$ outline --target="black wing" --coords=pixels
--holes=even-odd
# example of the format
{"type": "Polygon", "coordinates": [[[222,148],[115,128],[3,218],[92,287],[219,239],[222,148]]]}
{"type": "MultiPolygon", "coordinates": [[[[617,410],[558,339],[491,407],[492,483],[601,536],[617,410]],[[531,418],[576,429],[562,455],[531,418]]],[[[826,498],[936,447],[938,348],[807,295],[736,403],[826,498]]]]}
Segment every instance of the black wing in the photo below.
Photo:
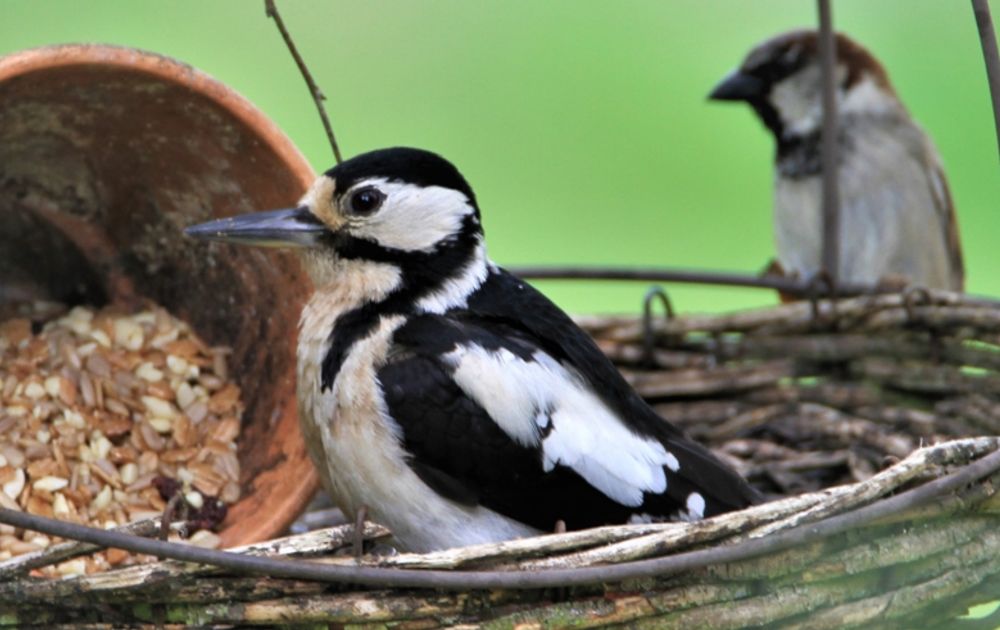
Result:
{"type": "MultiPolygon", "coordinates": [[[[550,425],[535,421],[531,414],[544,416],[549,410],[540,407],[522,418],[521,428],[537,427],[536,440],[516,439],[508,429],[502,428],[486,409],[455,380],[456,362],[448,358],[453,351],[471,348],[507,352],[521,364],[528,364],[548,354],[537,339],[519,328],[468,313],[447,316],[429,315],[414,317],[397,331],[389,358],[378,374],[390,416],[400,425],[404,447],[410,455],[410,463],[419,476],[440,494],[465,505],[480,505],[543,530],[550,530],[560,518],[572,529],[625,522],[634,514],[670,519],[689,507],[691,493],[699,493],[705,500],[704,512],[707,516],[734,508],[694,479],[712,479],[712,471],[693,470],[700,467],[721,467],[714,458],[677,435],[660,442],[676,457],[681,469],[676,472],[664,467],[665,492],[640,492],[641,502],[624,505],[593,485],[578,472],[585,467],[560,463],[545,467],[546,446],[556,413],[549,417],[550,425]]],[[[587,432],[589,418],[558,416],[562,431],[587,432]]],[[[613,455],[627,461],[629,453],[614,454],[620,444],[601,444],[602,456],[613,455]]],[[[563,451],[574,448],[574,438],[563,439],[563,451]]],[[[727,469],[727,483],[744,483],[727,469]]],[[[485,372],[483,379],[502,378],[502,374],[485,372]]]]}
{"type": "Polygon", "coordinates": [[[739,509],[761,500],[760,494],[748,485],[737,473],[721,462],[703,446],[687,438],[683,432],[660,417],[634,390],[591,338],[575,324],[569,316],[532,286],[501,268],[495,268],[479,290],[469,299],[468,310],[484,320],[500,323],[522,331],[533,339],[548,353],[576,369],[591,386],[634,432],[672,443],[672,451],[681,461],[681,473],[690,475],[689,479],[711,495],[722,512],[739,509]]]}

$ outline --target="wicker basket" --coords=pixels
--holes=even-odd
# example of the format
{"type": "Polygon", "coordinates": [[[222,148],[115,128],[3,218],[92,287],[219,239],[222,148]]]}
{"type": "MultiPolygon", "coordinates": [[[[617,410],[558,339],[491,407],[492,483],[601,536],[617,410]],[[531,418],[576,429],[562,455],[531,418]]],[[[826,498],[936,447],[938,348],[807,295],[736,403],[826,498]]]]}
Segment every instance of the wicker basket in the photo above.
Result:
{"type": "MultiPolygon", "coordinates": [[[[983,621],[957,620],[972,605],[995,599],[1000,591],[1000,505],[994,488],[1000,479],[1000,438],[984,437],[1000,434],[1000,305],[947,293],[919,292],[787,305],[726,315],[662,318],[646,328],[640,318],[587,318],[581,322],[658,410],[739,467],[773,502],[700,522],[611,527],[422,555],[365,556],[358,561],[346,554],[353,526],[327,529],[243,549],[244,553],[312,558],[328,564],[443,570],[468,582],[467,590],[369,587],[232,574],[210,567],[167,561],[57,582],[37,580],[0,564],[0,623],[19,624],[167,622],[194,624],[373,624],[377,627],[428,628],[465,624],[493,627],[587,627],[616,624],[665,628],[731,628],[767,626],[818,628],[941,626],[980,627],[983,621]],[[487,588],[512,578],[522,587],[539,576],[557,576],[543,588],[487,588]]],[[[384,536],[382,528],[368,523],[365,538],[384,536]]]]}

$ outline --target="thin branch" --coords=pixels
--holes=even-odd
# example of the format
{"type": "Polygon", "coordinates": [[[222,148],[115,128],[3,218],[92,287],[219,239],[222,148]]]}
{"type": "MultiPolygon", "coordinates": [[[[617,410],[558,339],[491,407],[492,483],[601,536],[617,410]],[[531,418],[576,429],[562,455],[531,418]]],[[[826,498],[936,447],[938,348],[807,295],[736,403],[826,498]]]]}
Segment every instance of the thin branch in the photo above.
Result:
{"type": "MultiPolygon", "coordinates": [[[[102,547],[83,542],[69,541],[54,545],[42,550],[14,557],[0,563],[0,581],[14,578],[28,573],[33,570],[82,556],[91,554],[102,549],[102,547]]],[[[130,535],[143,537],[154,536],[160,531],[160,525],[158,519],[144,519],[115,528],[115,531],[130,535]]]]}
{"type": "Polygon", "coordinates": [[[822,134],[823,234],[822,267],[835,291],[838,285],[840,218],[837,174],[838,166],[838,142],[836,88],[836,42],[832,27],[832,16],[829,0],[818,0],[820,28],[819,50],[821,63],[823,114],[822,134]]]}
{"type": "Polygon", "coordinates": [[[1000,55],[998,51],[997,42],[988,2],[987,0],[971,0],[976,20],[984,58],[991,95],[998,147],[1000,149],[1000,55]]]}
{"type": "MultiPolygon", "coordinates": [[[[246,556],[234,553],[140,538],[42,517],[0,507],[0,522],[57,536],[125,549],[134,552],[217,566],[239,573],[258,573],[274,577],[391,587],[431,588],[453,590],[498,589],[534,589],[598,584],[676,574],[717,564],[751,559],[866,526],[906,509],[927,504],[946,494],[1000,470],[1000,451],[995,451],[951,474],[876,503],[814,523],[805,524],[765,537],[744,541],[733,545],[713,547],[662,557],[605,566],[539,571],[426,571],[326,565],[312,562],[246,556]]],[[[974,440],[964,440],[939,445],[932,449],[966,449],[974,440]]]]}
{"type": "Polygon", "coordinates": [[[320,116],[327,136],[338,164],[342,162],[342,156],[326,111],[323,103],[326,97],[315,82],[304,61],[300,55],[279,13],[274,0],[265,0],[266,15],[274,20],[310,91],[320,116]]]}

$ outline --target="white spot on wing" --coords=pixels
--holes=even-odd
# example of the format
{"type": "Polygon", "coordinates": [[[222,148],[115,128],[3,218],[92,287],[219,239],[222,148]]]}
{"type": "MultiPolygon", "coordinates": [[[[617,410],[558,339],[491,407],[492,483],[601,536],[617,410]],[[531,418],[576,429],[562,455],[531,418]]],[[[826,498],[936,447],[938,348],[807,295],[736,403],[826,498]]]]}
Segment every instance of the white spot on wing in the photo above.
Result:
{"type": "Polygon", "coordinates": [[[459,347],[445,358],[455,367],[455,380],[464,391],[486,410],[502,429],[521,445],[541,445],[543,470],[550,471],[558,464],[571,468],[593,486],[623,506],[640,506],[645,492],[657,494],[666,491],[667,481],[664,466],[676,471],[679,462],[658,441],[635,434],[595,395],[578,375],[542,352],[536,352],[530,361],[523,360],[507,350],[490,351],[475,345],[459,347]],[[550,433],[542,441],[539,428],[551,421],[550,433]],[[550,410],[547,418],[539,418],[539,410],[550,410]]]}
{"type": "Polygon", "coordinates": [[[665,465],[673,472],[679,471],[680,467],[679,461],[677,459],[673,454],[668,451],[666,455],[665,465]]]}
{"type": "Polygon", "coordinates": [[[704,518],[704,512],[706,505],[704,497],[699,492],[691,492],[686,499],[685,509],[680,511],[676,516],[681,520],[690,522],[700,520],[704,518]]]}

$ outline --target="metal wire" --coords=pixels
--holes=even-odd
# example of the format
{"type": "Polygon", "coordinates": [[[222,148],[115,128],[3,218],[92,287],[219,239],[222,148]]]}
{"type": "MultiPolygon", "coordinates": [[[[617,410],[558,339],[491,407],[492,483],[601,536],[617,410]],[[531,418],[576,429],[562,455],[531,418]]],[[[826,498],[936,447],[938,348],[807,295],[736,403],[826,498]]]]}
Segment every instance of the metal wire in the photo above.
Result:
{"type": "Polygon", "coordinates": [[[592,585],[666,576],[702,568],[714,564],[737,562],[775,553],[792,547],[860,528],[904,510],[929,503],[942,494],[954,491],[1000,470],[1000,449],[950,474],[913,489],[841,515],[833,516],[819,522],[799,526],[764,537],[657,558],[582,568],[517,571],[452,571],[336,566],[307,561],[251,556],[144,538],[79,525],[0,507],[0,523],[62,537],[154,556],[215,566],[239,573],[262,574],[271,577],[383,587],[425,588],[451,590],[504,589],[534,589],[592,585]]]}
{"type": "MultiPolygon", "coordinates": [[[[803,297],[815,294],[816,287],[813,282],[781,276],[757,276],[741,273],[663,268],[623,268],[592,266],[517,266],[508,268],[511,273],[526,279],[575,279],[641,281],[731,286],[777,290],[791,295],[803,297]]],[[[886,287],[853,284],[837,285],[836,296],[843,296],[886,293],[894,291],[886,287]]]]}
{"type": "Polygon", "coordinates": [[[823,233],[822,266],[835,290],[838,285],[840,219],[838,181],[837,177],[839,142],[837,120],[836,79],[836,39],[833,32],[830,0],[818,0],[818,8],[820,25],[819,36],[819,51],[821,67],[823,113],[821,146],[823,233]]]}
{"type": "Polygon", "coordinates": [[[997,42],[989,5],[987,0],[971,0],[976,20],[987,73],[988,82],[990,89],[998,147],[1000,151],[1000,55],[998,51],[997,42]]]}
{"type": "Polygon", "coordinates": [[[656,364],[654,359],[656,340],[653,324],[653,301],[658,300],[664,308],[665,318],[668,322],[675,317],[675,314],[671,300],[663,288],[659,286],[653,286],[648,290],[643,300],[642,326],[643,330],[643,362],[648,367],[652,367],[656,364]]]}

